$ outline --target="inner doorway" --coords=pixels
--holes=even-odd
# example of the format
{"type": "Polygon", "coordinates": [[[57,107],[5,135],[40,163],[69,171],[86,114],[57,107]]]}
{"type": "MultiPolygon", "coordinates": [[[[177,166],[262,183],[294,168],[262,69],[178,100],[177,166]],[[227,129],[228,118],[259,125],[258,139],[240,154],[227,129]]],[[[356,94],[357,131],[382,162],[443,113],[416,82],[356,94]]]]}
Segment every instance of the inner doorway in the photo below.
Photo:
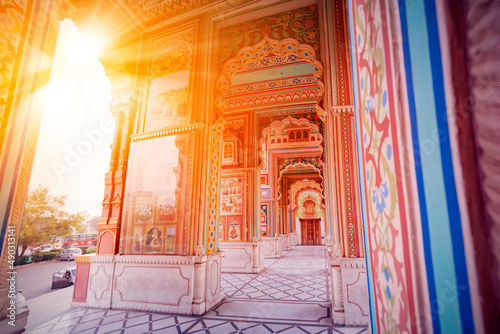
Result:
{"type": "Polygon", "coordinates": [[[301,231],[301,245],[321,245],[321,241],[320,237],[321,233],[320,226],[320,219],[300,219],[301,231]]]}

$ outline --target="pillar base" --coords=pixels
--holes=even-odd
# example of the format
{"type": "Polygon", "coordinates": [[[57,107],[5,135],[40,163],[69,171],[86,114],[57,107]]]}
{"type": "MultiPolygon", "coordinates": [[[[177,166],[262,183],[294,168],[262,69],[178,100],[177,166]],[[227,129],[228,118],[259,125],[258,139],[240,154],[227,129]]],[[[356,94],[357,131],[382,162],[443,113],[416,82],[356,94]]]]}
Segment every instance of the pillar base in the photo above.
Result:
{"type": "Polygon", "coordinates": [[[262,250],[263,246],[263,242],[225,242],[219,241],[219,249],[225,253],[225,256],[222,261],[222,272],[229,273],[259,273],[264,269],[263,252],[262,250]]]}
{"type": "Polygon", "coordinates": [[[278,258],[282,257],[282,253],[280,237],[262,237],[263,245],[263,252],[264,258],[278,258]]]}
{"type": "Polygon", "coordinates": [[[293,248],[291,248],[290,234],[282,234],[278,237],[280,238],[281,247],[282,251],[289,251],[293,248]]]}
{"type": "Polygon", "coordinates": [[[221,252],[196,257],[192,256],[132,255],[99,255],[92,257],[81,256],[76,258],[77,270],[72,306],[79,307],[132,310],[191,315],[200,315],[205,313],[222,301],[224,297],[224,293],[221,283],[221,252]]]}
{"type": "Polygon", "coordinates": [[[334,325],[351,326],[367,326],[369,322],[369,313],[368,292],[366,266],[364,258],[330,258],[329,263],[332,297],[332,318],[334,325]]]}

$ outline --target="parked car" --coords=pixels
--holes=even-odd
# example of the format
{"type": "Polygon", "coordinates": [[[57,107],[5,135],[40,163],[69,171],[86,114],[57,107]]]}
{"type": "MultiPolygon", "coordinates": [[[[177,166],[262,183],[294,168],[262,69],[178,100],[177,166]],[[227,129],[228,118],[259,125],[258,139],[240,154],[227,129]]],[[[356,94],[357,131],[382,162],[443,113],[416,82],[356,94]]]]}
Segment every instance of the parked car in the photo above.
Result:
{"type": "Polygon", "coordinates": [[[59,260],[68,260],[66,261],[74,260],[76,256],[82,255],[82,250],[78,248],[70,248],[66,249],[63,249],[61,252],[59,256],[59,260]]]}
{"type": "Polygon", "coordinates": [[[76,267],[69,267],[53,274],[52,281],[52,289],[56,288],[65,287],[73,285],[75,281],[76,267]]]}

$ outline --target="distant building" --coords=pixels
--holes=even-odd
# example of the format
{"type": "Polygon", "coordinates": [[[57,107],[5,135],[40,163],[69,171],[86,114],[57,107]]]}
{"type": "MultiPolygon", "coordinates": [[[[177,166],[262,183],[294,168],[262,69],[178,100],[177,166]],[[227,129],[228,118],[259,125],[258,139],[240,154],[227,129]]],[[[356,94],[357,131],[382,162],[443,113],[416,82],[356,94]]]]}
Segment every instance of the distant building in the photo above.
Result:
{"type": "Polygon", "coordinates": [[[86,223],[87,227],[86,229],[86,233],[92,233],[97,232],[97,229],[98,221],[100,217],[99,216],[95,216],[92,218],[86,223]]]}

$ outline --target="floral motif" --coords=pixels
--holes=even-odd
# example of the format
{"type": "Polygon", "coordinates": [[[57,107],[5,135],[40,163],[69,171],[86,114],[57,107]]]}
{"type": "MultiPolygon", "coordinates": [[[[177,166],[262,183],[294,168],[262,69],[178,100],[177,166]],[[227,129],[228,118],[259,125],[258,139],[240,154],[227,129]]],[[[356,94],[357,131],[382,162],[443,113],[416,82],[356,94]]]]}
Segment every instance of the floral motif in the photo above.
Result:
{"type": "Polygon", "coordinates": [[[206,237],[206,253],[209,254],[216,252],[218,247],[216,235],[219,208],[220,188],[219,180],[220,180],[221,165],[222,135],[227,123],[223,118],[219,118],[210,128],[210,154],[209,152],[210,161],[208,189],[208,195],[209,201],[207,209],[208,223],[206,237]]]}
{"type": "Polygon", "coordinates": [[[242,23],[225,28],[220,30],[219,66],[222,67],[227,60],[235,56],[238,51],[244,47],[254,45],[266,36],[280,40],[284,38],[293,38],[302,43],[310,44],[316,52],[316,58],[319,59],[319,35],[318,16],[317,5],[311,6],[281,13],[277,15],[269,16],[259,19],[242,23]]]}
{"type": "Polygon", "coordinates": [[[375,186],[373,189],[372,194],[372,200],[376,205],[376,209],[381,215],[386,207],[386,200],[385,200],[388,196],[389,193],[386,182],[383,182],[380,187],[375,186]]]}
{"type": "Polygon", "coordinates": [[[404,262],[405,252],[408,252],[408,246],[403,244],[403,234],[406,222],[402,214],[404,207],[403,193],[399,192],[396,180],[399,162],[393,153],[398,142],[395,127],[394,107],[388,100],[393,81],[388,68],[391,55],[390,45],[384,45],[384,37],[391,35],[381,16],[385,2],[379,1],[353,0],[351,16],[353,17],[353,51],[357,76],[358,103],[357,110],[361,142],[360,154],[362,159],[362,164],[366,194],[366,202],[367,219],[365,223],[370,246],[369,253],[372,270],[374,300],[376,313],[373,317],[377,322],[378,331],[382,333],[411,332],[412,302],[411,298],[412,288],[409,273],[409,264],[404,262]]]}

